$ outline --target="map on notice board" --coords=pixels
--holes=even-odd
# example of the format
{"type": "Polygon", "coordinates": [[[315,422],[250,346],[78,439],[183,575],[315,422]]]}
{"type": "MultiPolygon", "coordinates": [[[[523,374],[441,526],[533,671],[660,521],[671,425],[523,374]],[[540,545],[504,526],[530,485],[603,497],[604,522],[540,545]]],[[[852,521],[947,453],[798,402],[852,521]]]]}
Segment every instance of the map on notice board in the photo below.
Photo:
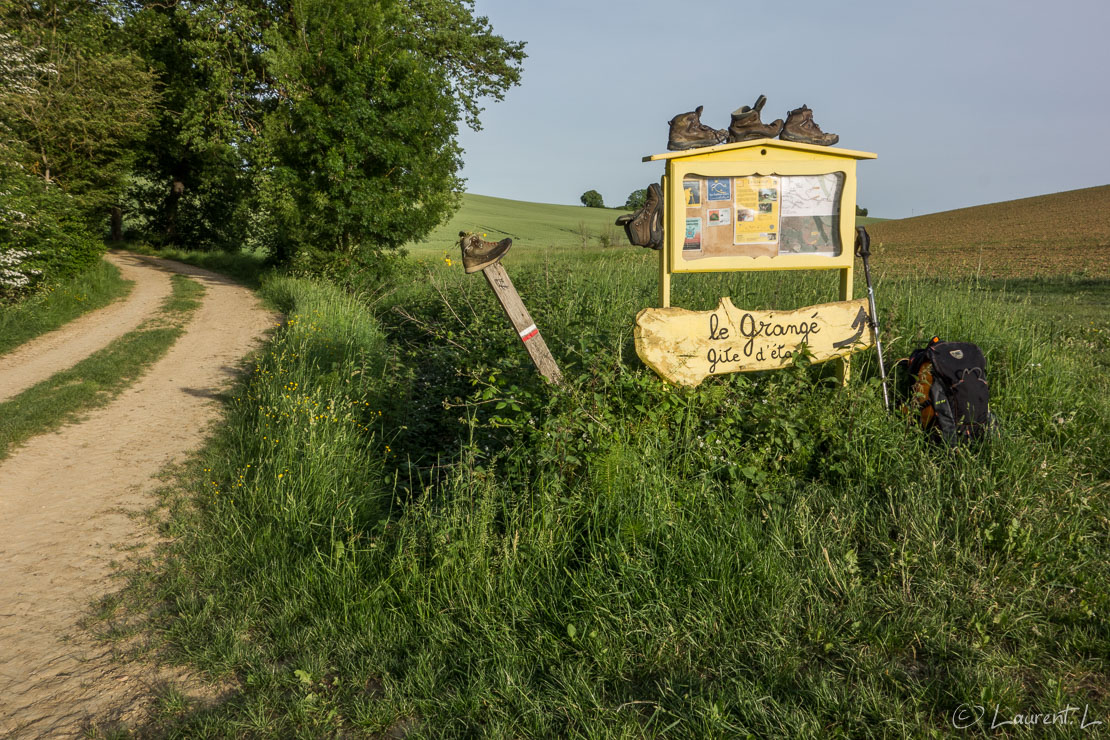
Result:
{"type": "Polygon", "coordinates": [[[688,175],[683,178],[687,232],[683,243],[682,260],[694,260],[709,257],[736,256],[758,257],[810,253],[817,255],[837,256],[841,253],[840,234],[840,201],[843,193],[844,173],[796,176],[762,175],[723,178],[688,175]]]}

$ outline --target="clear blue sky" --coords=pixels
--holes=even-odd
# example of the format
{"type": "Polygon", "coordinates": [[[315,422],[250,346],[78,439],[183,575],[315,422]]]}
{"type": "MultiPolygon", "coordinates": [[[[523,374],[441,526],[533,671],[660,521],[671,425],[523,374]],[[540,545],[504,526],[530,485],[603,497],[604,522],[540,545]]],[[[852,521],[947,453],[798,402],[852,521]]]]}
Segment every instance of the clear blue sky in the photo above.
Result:
{"type": "Polygon", "coordinates": [[[840,134],[839,147],[874,152],[879,159],[859,163],[859,203],[876,216],[901,217],[1110,183],[1110,0],[935,0],[788,1],[771,2],[644,0],[476,0],[476,14],[488,16],[497,34],[528,43],[523,80],[502,102],[488,101],[480,133],[463,128],[464,170],[468,192],[547,203],[577,204],[584,190],[598,189],[608,205],[622,205],[629,193],[659,178],[662,165],[641,163],[642,156],[666,151],[668,119],[703,104],[702,122],[726,129],[731,111],[766,94],[765,121],[784,116],[789,109],[808,103],[823,131],[840,134]]]}

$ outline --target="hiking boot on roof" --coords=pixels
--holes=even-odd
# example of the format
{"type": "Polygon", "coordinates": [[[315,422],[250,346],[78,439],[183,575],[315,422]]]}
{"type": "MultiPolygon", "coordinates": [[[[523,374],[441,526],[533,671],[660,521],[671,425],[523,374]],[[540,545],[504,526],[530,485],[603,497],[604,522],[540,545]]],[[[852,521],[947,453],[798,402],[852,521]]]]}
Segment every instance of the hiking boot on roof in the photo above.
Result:
{"type": "Polygon", "coordinates": [[[512,245],[512,238],[505,238],[498,242],[490,242],[484,241],[476,234],[469,234],[460,231],[460,244],[462,251],[462,257],[465,273],[471,273],[479,271],[499,261],[512,245]]]}
{"type": "Polygon", "coordinates": [[[766,102],[766,96],[760,95],[753,107],[745,106],[731,113],[731,123],[728,130],[728,142],[732,143],[763,138],[774,138],[780,134],[784,123],[782,119],[776,119],[773,123],[765,124],[761,122],[760,113],[766,102]]]}
{"type": "Polygon", "coordinates": [[[698,106],[695,111],[680,114],[669,120],[670,132],[667,150],[676,151],[716,145],[724,142],[727,137],[727,131],[715,129],[700,123],[700,115],[704,106],[698,106]]]}
{"type": "Polygon", "coordinates": [[[813,120],[813,111],[804,105],[801,107],[790,111],[780,136],[781,140],[824,146],[830,146],[838,142],[839,135],[822,132],[820,128],[813,120]]]}

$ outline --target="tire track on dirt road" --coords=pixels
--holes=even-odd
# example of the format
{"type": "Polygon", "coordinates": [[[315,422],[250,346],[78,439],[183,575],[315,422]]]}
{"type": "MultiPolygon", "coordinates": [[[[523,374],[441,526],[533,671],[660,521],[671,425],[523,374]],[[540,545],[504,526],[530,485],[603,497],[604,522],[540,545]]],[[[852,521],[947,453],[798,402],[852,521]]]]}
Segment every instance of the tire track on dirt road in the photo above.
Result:
{"type": "Polygon", "coordinates": [[[150,506],[158,472],[199,447],[221,413],[220,395],[230,387],[244,358],[275,323],[275,315],[263,309],[252,292],[219,275],[178,263],[126,254],[120,260],[135,267],[136,292],[148,281],[167,280],[166,269],[190,275],[207,288],[202,302],[180,340],[131,387],[80,423],[34,438],[0,464],[0,737],[77,737],[89,723],[138,723],[145,717],[160,683],[173,675],[153,666],[114,662],[110,649],[79,627],[92,601],[111,592],[112,559],[125,558],[124,551],[149,544],[156,536],[132,516],[150,506]]]}
{"type": "Polygon", "coordinates": [[[0,403],[80,361],[136,327],[155,312],[171,291],[170,271],[151,269],[142,256],[126,253],[108,253],[104,258],[119,269],[123,279],[133,281],[134,285],[129,295],[102,308],[83,315],[61,327],[21,345],[0,358],[0,403]]]}

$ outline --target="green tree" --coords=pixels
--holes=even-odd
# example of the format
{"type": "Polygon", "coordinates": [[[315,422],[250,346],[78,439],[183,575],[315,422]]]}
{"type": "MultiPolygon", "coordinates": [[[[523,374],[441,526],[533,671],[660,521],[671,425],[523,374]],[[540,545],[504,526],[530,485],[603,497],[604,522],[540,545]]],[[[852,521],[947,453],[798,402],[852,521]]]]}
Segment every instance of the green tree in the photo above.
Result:
{"type": "Polygon", "coordinates": [[[868,213],[868,209],[859,207],[857,204],[856,209],[856,216],[863,217],[867,217],[868,213]]]}
{"type": "Polygon", "coordinates": [[[6,28],[13,29],[6,42],[35,50],[33,62],[37,71],[10,72],[20,81],[0,91],[0,122],[21,143],[22,165],[41,179],[43,187],[57,186],[67,193],[90,221],[105,219],[108,207],[118,201],[131,168],[135,143],[143,136],[152,119],[155,101],[152,78],[139,58],[120,46],[119,26],[101,5],[77,0],[45,0],[33,3],[0,0],[0,15],[6,28]]]}
{"type": "Polygon", "coordinates": [[[33,3],[0,0],[0,20],[5,30],[0,39],[0,303],[18,299],[44,285],[80,271],[98,260],[104,245],[92,232],[105,221],[109,207],[118,201],[133,159],[133,146],[150,121],[154,100],[150,77],[139,60],[118,45],[118,25],[101,5],[73,0],[45,0],[33,3]]]}
{"type": "Polygon", "coordinates": [[[374,251],[393,249],[424,236],[457,208],[462,184],[457,174],[461,164],[457,122],[461,116],[477,128],[481,96],[499,98],[518,81],[524,46],[494,35],[485,17],[473,18],[470,0],[291,0],[285,13],[265,34],[265,72],[277,103],[265,118],[263,144],[265,191],[275,227],[277,257],[290,260],[297,253],[314,263],[320,259],[354,260],[374,251]]]}
{"type": "Polygon", "coordinates": [[[266,93],[261,66],[261,28],[274,22],[255,2],[227,3],[210,0],[165,3],[160,0],[137,0],[125,21],[125,37],[153,71],[162,103],[148,137],[142,142],[131,191],[139,234],[152,242],[198,249],[237,249],[247,241],[254,225],[251,215],[255,205],[257,166],[251,161],[263,114],[273,96],[266,93]]]}
{"type": "Polygon", "coordinates": [[[632,191],[629,195],[624,206],[625,209],[630,210],[637,210],[644,207],[646,202],[647,192],[646,188],[632,191]]]}
{"type": "Polygon", "coordinates": [[[603,198],[598,191],[592,189],[583,193],[580,197],[582,204],[587,207],[598,208],[604,208],[603,198]]]}

